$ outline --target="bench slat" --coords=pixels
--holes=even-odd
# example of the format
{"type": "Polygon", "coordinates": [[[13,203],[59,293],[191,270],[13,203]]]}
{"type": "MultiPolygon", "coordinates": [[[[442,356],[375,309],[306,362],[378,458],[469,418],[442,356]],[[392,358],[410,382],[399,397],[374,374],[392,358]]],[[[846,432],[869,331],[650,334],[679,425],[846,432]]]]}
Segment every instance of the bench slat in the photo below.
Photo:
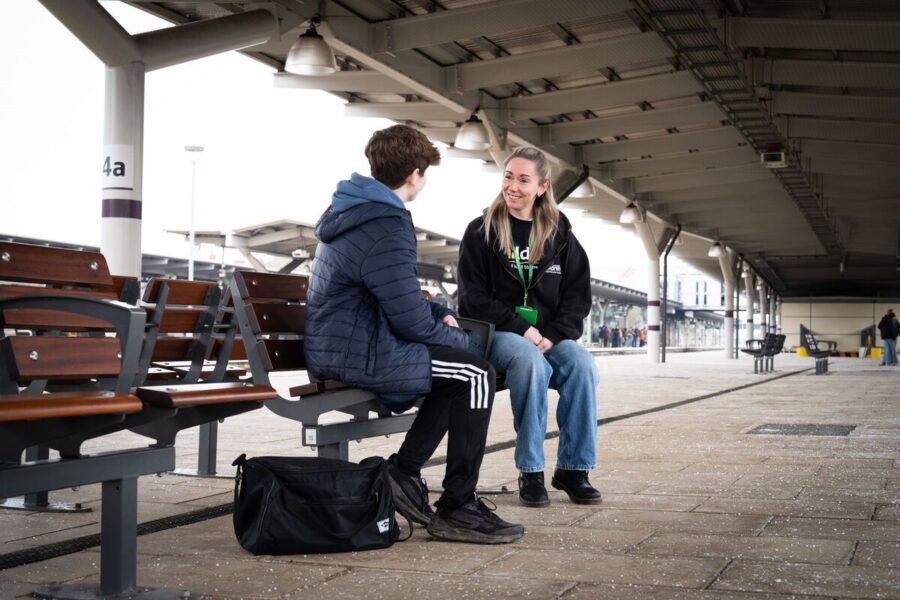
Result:
{"type": "Polygon", "coordinates": [[[50,283],[60,285],[102,286],[112,288],[114,284],[109,272],[106,260],[102,254],[94,252],[76,251],[8,242],[0,242],[0,280],[22,282],[50,283]]]}
{"type": "Polygon", "coordinates": [[[30,296],[82,297],[115,300],[119,299],[115,291],[108,290],[86,290],[68,289],[34,285],[20,285],[10,284],[8,285],[0,285],[0,300],[30,296]]]}
{"type": "Polygon", "coordinates": [[[108,322],[104,320],[70,312],[44,309],[10,309],[3,312],[0,316],[0,327],[27,329],[38,331],[58,330],[63,331],[77,331],[94,330],[113,331],[114,327],[108,322]]]}
{"type": "Polygon", "coordinates": [[[29,396],[25,395],[0,395],[0,422],[30,421],[34,420],[115,414],[127,414],[140,411],[143,406],[139,399],[132,395],[119,395],[106,391],[97,392],[59,392],[51,394],[29,396]]]}
{"type": "Polygon", "coordinates": [[[305,326],[305,306],[298,304],[281,304],[249,302],[247,311],[252,331],[256,334],[264,334],[283,333],[302,334],[305,326]]]}
{"type": "Polygon", "coordinates": [[[308,279],[304,276],[238,271],[234,275],[242,298],[249,299],[279,299],[298,302],[305,302],[308,285],[308,279]]]}
{"type": "MultiPolygon", "coordinates": [[[[212,324],[212,319],[209,318],[206,310],[202,309],[166,307],[163,316],[159,331],[161,333],[181,333],[185,334],[198,333],[204,333],[210,329],[212,324]],[[207,321],[201,325],[197,322],[201,319],[207,319],[207,321]]],[[[146,310],[149,322],[155,312],[155,308],[147,307],[146,310]]]]}
{"type": "Polygon", "coordinates": [[[18,380],[46,379],[51,380],[116,376],[120,373],[120,345],[118,340],[113,338],[101,338],[46,336],[17,336],[0,339],[0,356],[8,367],[11,379],[18,380]]]}
{"type": "Polygon", "coordinates": [[[257,343],[257,347],[262,357],[266,364],[265,366],[267,371],[280,370],[296,370],[305,369],[305,360],[303,348],[303,340],[264,340],[257,343]]]}
{"type": "MultiPolygon", "coordinates": [[[[188,305],[201,306],[207,304],[212,288],[216,288],[217,284],[213,282],[204,282],[154,278],[147,285],[143,298],[143,302],[154,304],[158,301],[160,289],[164,283],[168,286],[169,290],[166,302],[169,305],[188,305]]],[[[216,298],[212,299],[217,302],[216,298]]]]}
{"type": "Polygon", "coordinates": [[[152,405],[171,408],[184,408],[196,406],[215,404],[225,404],[249,402],[260,402],[277,398],[277,392],[269,386],[256,385],[241,383],[215,383],[213,384],[196,384],[149,387],[140,387],[135,392],[138,398],[152,405]]]}

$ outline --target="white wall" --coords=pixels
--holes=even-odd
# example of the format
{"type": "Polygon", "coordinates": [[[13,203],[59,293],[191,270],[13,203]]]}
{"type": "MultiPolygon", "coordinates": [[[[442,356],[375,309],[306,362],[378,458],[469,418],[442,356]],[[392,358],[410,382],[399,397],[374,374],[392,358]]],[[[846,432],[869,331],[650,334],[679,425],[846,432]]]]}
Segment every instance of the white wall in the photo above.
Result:
{"type": "MultiPolygon", "coordinates": [[[[875,300],[852,302],[796,302],[786,298],[782,304],[781,314],[782,324],[782,331],[786,336],[786,347],[800,346],[799,330],[801,324],[810,329],[819,339],[836,341],[840,351],[856,351],[859,347],[859,331],[878,323],[889,307],[896,311],[900,310],[900,301],[875,300]]],[[[873,344],[879,347],[881,340],[877,332],[873,344]]]]}

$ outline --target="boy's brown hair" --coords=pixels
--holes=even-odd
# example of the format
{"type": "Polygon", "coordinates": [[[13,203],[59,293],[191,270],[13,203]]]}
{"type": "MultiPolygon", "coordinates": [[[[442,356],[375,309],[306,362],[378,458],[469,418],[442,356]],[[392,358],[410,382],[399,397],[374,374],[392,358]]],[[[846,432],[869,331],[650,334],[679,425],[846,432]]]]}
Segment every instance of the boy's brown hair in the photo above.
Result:
{"type": "Polygon", "coordinates": [[[423,175],[428,166],[440,164],[440,155],[437,149],[422,132],[405,125],[396,125],[375,132],[366,145],[365,154],[369,162],[372,177],[391,189],[399,188],[414,170],[419,169],[423,175]]]}

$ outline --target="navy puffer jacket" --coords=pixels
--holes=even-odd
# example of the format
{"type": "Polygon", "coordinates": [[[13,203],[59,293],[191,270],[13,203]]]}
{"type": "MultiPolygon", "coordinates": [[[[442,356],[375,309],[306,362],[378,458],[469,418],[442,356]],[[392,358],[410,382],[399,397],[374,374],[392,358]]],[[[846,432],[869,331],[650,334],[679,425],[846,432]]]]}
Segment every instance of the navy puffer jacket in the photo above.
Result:
{"type": "Polygon", "coordinates": [[[467,349],[468,337],[461,329],[448,326],[440,320],[452,312],[437,304],[424,301],[416,274],[417,244],[411,215],[392,191],[376,180],[354,173],[349,181],[341,181],[332,199],[332,205],[323,215],[315,228],[319,241],[308,290],[304,346],[307,368],[318,379],[334,379],[374,392],[386,408],[398,412],[408,409],[416,397],[431,392],[431,370],[430,355],[425,344],[467,349]]]}

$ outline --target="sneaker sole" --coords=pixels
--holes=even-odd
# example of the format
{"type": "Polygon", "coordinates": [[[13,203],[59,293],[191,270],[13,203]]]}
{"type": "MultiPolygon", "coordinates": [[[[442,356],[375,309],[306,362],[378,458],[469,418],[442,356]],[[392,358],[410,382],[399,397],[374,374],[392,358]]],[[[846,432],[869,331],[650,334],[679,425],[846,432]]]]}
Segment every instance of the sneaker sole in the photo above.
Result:
{"type": "Polygon", "coordinates": [[[486,534],[470,529],[451,527],[444,529],[434,529],[430,527],[426,530],[431,536],[443,541],[497,545],[515,542],[524,536],[524,530],[520,532],[505,534],[486,534]]]}
{"type": "Polygon", "coordinates": [[[426,526],[430,524],[430,518],[408,501],[402,488],[392,477],[388,477],[392,490],[395,508],[401,515],[418,524],[426,526]]]}
{"type": "Polygon", "coordinates": [[[581,498],[574,495],[564,486],[559,484],[555,479],[551,481],[551,486],[556,489],[565,492],[572,503],[586,505],[594,505],[602,503],[602,497],[594,498],[581,498]]]}

